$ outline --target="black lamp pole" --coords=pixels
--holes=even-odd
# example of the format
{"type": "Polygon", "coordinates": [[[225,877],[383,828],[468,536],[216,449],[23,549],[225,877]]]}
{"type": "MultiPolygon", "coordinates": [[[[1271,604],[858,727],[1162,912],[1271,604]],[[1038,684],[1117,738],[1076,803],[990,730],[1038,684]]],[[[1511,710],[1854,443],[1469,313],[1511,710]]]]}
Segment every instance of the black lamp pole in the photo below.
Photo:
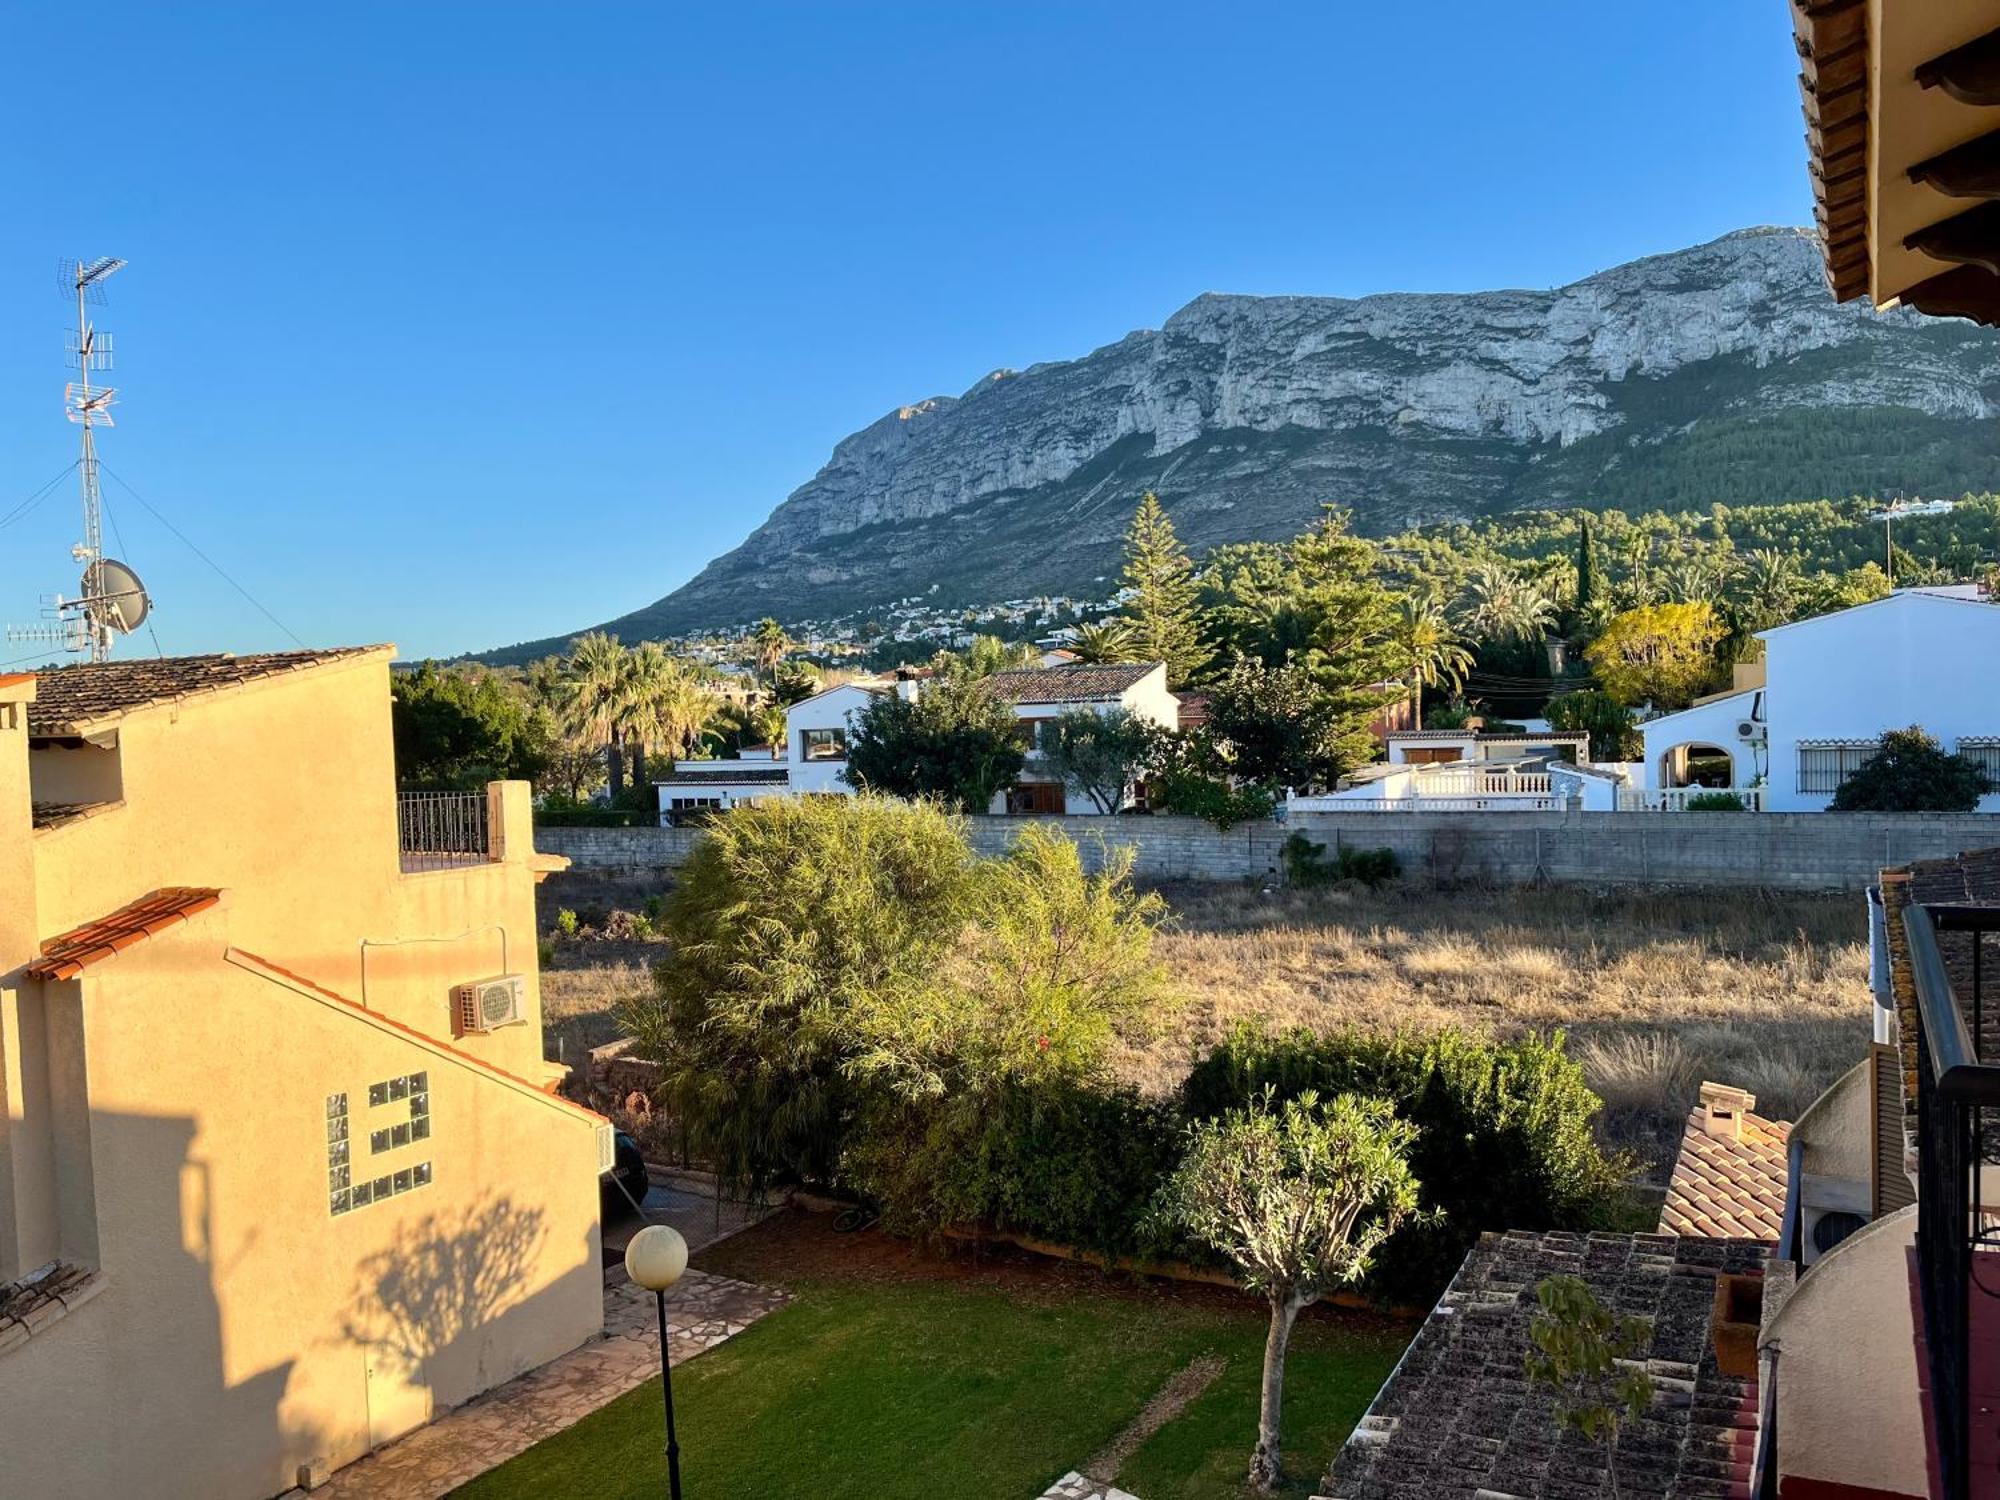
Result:
{"type": "Polygon", "coordinates": [[[665,1421],[667,1438],[666,1450],[671,1500],[683,1500],[679,1469],[679,1447],[676,1433],[671,1381],[667,1320],[665,1306],[665,1291],[655,1292],[659,1327],[665,1421]]]}

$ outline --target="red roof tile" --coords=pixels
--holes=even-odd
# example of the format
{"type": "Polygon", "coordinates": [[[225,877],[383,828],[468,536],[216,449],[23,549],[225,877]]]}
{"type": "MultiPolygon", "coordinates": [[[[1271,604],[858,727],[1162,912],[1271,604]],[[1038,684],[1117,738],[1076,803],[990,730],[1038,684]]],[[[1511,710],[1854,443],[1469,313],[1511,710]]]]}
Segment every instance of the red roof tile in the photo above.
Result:
{"type": "Polygon", "coordinates": [[[1776,1241],[1781,1233],[1787,1194],[1787,1145],[1790,1123],[1771,1121],[1746,1110],[1738,1116],[1739,1136],[1733,1140],[1712,1136],[1705,1129],[1700,1105],[1690,1114],[1661,1215],[1659,1232],[1695,1237],[1776,1241]]]}
{"type": "Polygon", "coordinates": [[[90,966],[217,905],[221,896],[217,889],[173,887],[156,891],[100,918],[42,943],[42,956],[26,966],[26,976],[40,980],[69,980],[90,966]]]}

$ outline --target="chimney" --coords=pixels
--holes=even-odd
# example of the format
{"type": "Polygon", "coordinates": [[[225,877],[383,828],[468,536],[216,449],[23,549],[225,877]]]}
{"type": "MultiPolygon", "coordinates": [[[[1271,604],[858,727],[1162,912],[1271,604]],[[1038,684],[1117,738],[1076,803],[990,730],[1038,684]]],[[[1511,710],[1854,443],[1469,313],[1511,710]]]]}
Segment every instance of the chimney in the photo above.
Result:
{"type": "Polygon", "coordinates": [[[1714,1139],[1734,1141],[1740,1139],[1742,1115],[1755,1107],[1756,1100],[1754,1095],[1740,1088],[1718,1083],[1704,1081],[1700,1087],[1699,1123],[1703,1133],[1714,1139]]]}

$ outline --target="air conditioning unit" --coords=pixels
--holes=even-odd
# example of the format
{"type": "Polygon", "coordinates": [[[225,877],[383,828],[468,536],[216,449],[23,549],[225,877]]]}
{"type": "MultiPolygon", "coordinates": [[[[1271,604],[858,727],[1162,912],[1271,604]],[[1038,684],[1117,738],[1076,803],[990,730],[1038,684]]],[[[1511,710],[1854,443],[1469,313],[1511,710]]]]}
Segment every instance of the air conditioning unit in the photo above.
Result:
{"type": "Polygon", "coordinates": [[[1762,743],[1765,733],[1764,726],[1753,720],[1739,721],[1736,727],[1736,734],[1739,739],[1752,743],[1762,743]]]}
{"type": "Polygon", "coordinates": [[[524,976],[517,974],[507,974],[454,986],[452,996],[459,1034],[489,1032],[508,1025],[524,1023],[524,976]]]}

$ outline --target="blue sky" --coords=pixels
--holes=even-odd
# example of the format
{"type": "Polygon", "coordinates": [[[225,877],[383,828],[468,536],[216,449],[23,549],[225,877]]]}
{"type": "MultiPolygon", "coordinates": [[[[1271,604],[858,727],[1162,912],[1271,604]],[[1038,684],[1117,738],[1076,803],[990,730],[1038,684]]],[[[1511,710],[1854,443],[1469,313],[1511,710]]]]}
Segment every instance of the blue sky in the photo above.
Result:
{"type": "MultiPolygon", "coordinates": [[[[1776,0],[1689,0],[1673,13],[1590,0],[1360,4],[649,5],[14,6],[0,22],[0,130],[10,154],[0,280],[0,517],[72,461],[75,433],[60,416],[65,316],[53,272],[63,255],[127,257],[98,319],[117,336],[119,424],[101,443],[106,464],[308,643],[396,640],[408,654],[453,653],[576,629],[656,599],[744,536],[849,433],[902,402],[962,390],[993,368],[1073,356],[1160,321],[1202,290],[1330,295],[1548,285],[1755,223],[1806,223],[1809,207],[1786,8],[1776,0]]],[[[158,599],[157,634],[168,652],[278,648],[292,642],[110,479],[110,514],[158,599]]],[[[70,586],[78,508],[72,479],[0,535],[0,624],[32,622],[40,596],[70,586]]]]}

